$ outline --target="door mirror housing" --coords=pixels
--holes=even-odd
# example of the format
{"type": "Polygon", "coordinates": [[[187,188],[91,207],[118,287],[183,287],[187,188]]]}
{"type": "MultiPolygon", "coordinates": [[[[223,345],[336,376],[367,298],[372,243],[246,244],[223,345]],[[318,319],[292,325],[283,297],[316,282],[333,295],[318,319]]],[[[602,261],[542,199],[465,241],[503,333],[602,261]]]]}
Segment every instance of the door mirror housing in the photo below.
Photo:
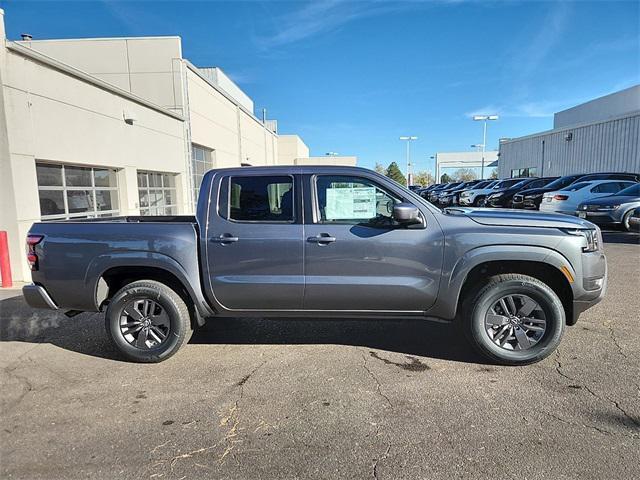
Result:
{"type": "Polygon", "coordinates": [[[418,208],[412,204],[405,202],[394,204],[393,211],[393,219],[397,222],[401,224],[411,224],[420,223],[420,213],[418,208]]]}

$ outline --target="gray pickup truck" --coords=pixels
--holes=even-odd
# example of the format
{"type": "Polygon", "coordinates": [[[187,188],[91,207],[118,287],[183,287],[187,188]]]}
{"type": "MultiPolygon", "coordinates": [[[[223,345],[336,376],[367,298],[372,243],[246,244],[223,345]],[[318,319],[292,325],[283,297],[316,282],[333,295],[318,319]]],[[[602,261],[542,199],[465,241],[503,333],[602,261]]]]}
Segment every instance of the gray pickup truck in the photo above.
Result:
{"type": "Polygon", "coordinates": [[[204,177],[195,217],[129,217],[37,223],[30,230],[27,240],[33,283],[22,290],[29,305],[39,308],[64,309],[69,313],[106,311],[105,320],[108,336],[127,359],[143,362],[159,362],[173,355],[205,319],[248,316],[281,317],[388,318],[457,319],[473,345],[493,362],[513,365],[528,364],[548,356],[558,346],[566,324],[574,325],[580,313],[600,301],[606,289],[607,269],[599,228],[580,218],[535,212],[466,208],[440,210],[406,188],[370,170],[348,167],[282,166],[210,170],[204,177]]]}

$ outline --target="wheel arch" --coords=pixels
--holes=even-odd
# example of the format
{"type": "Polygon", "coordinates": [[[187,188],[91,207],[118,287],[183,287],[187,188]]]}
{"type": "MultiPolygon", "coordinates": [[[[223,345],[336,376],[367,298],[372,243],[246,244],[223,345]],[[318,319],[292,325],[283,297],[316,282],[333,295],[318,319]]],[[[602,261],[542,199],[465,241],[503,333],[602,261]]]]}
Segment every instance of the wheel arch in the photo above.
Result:
{"type": "Polygon", "coordinates": [[[575,281],[578,276],[570,262],[559,252],[546,247],[522,245],[493,245],[476,248],[470,251],[457,260],[451,270],[448,282],[441,286],[439,297],[443,299],[431,314],[447,319],[455,319],[462,297],[471,289],[487,278],[496,274],[507,273],[518,273],[528,275],[547,283],[562,300],[568,322],[572,318],[573,306],[573,291],[569,277],[575,281]]]}

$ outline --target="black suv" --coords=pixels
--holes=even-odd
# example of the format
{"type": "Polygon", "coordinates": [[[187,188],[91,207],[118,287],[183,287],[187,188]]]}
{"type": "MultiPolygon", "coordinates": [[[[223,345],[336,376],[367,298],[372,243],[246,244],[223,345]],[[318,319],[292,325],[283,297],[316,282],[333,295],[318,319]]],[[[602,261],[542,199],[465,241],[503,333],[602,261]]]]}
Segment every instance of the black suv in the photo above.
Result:
{"type": "Polygon", "coordinates": [[[513,197],[513,208],[538,209],[540,205],[544,193],[555,191],[566,187],[578,181],[607,180],[628,180],[640,182],[640,174],[608,172],[610,173],[578,174],[565,176],[558,178],[552,182],[547,184],[542,188],[527,187],[526,189],[519,192],[513,197]]]}
{"type": "Polygon", "coordinates": [[[548,177],[544,178],[523,178],[521,181],[510,187],[496,191],[488,196],[485,204],[490,207],[513,208],[512,202],[515,195],[516,194],[526,188],[534,188],[543,187],[557,178],[558,177],[548,177]]]}

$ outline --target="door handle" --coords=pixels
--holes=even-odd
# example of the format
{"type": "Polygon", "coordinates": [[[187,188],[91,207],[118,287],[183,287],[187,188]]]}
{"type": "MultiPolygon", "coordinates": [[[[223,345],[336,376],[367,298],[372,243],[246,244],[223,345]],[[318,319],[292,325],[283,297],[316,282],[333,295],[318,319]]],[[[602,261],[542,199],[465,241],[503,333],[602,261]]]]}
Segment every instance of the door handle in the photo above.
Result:
{"type": "Polygon", "coordinates": [[[326,245],[330,243],[336,242],[336,238],[325,233],[316,236],[310,237],[308,237],[307,241],[310,242],[316,243],[320,245],[326,245]]]}
{"type": "Polygon", "coordinates": [[[212,237],[209,242],[216,243],[225,244],[238,242],[239,238],[235,236],[231,236],[233,235],[226,233],[216,237],[212,237]]]}

